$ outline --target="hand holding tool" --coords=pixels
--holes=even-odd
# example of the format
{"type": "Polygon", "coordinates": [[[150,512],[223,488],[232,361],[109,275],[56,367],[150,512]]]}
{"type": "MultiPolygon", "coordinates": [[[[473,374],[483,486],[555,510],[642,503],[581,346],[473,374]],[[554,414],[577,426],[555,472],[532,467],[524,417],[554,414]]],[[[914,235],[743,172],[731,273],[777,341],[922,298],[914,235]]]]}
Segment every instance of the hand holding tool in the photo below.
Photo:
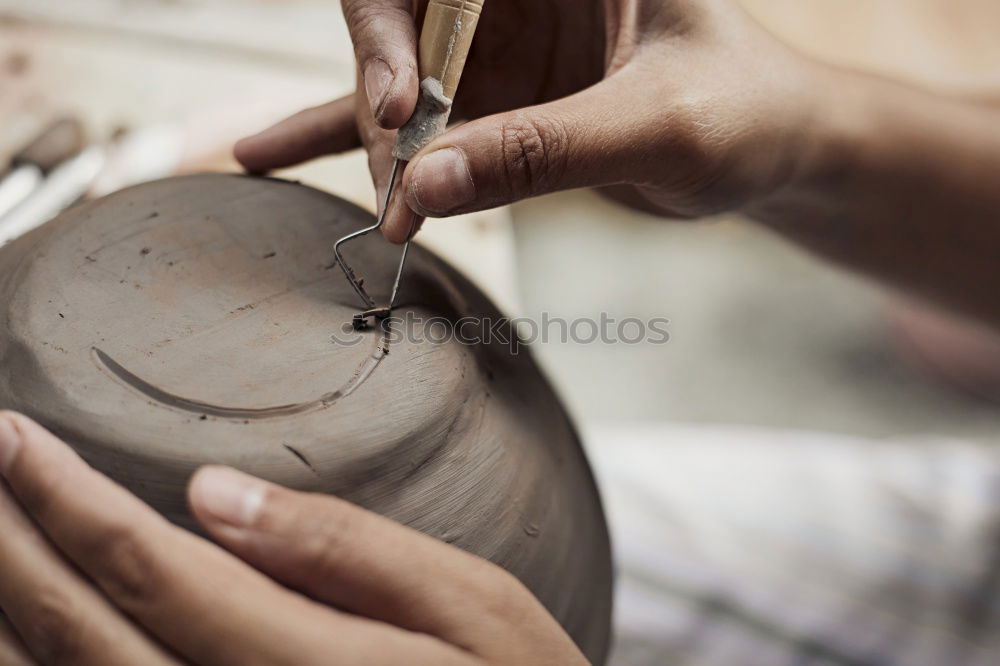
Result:
{"type": "Polygon", "coordinates": [[[428,6],[419,44],[418,63],[420,79],[420,95],[416,108],[409,121],[398,132],[393,154],[395,158],[381,212],[375,224],[348,235],[338,241],[334,248],[337,261],[352,286],[367,308],[354,317],[355,328],[364,328],[370,319],[382,319],[388,316],[396,300],[417,216],[413,216],[408,238],[404,246],[392,291],[387,306],[378,308],[340,252],[343,245],[381,228],[398,179],[403,171],[401,166],[410,160],[425,146],[444,131],[471,46],[485,0],[431,0],[428,6]]]}

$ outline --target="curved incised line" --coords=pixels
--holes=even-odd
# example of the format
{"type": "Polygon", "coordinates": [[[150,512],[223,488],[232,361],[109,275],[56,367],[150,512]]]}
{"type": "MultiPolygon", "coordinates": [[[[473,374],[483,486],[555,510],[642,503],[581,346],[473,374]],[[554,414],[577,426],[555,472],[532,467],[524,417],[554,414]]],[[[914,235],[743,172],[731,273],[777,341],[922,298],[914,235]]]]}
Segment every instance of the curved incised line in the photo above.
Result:
{"type": "Polygon", "coordinates": [[[311,401],[263,408],[248,408],[221,406],[187,398],[171,393],[134,374],[97,347],[92,348],[97,364],[127,385],[146,396],[165,406],[197,414],[222,418],[245,420],[257,420],[298,415],[326,408],[352,393],[367,380],[388,352],[389,331],[385,330],[375,351],[361,363],[351,378],[340,388],[311,401]]]}

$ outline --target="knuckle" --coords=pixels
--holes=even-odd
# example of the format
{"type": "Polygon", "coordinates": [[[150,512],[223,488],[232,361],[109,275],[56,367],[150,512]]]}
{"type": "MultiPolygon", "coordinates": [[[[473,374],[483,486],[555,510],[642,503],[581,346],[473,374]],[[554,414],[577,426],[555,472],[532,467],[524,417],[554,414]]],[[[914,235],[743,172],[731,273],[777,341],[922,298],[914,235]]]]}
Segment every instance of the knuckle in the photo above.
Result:
{"type": "Polygon", "coordinates": [[[357,543],[364,530],[363,525],[362,514],[356,511],[335,510],[323,512],[322,528],[312,530],[313,536],[307,546],[307,552],[312,563],[312,568],[317,571],[330,574],[351,566],[354,549],[353,545],[357,543]]]}
{"type": "Polygon", "coordinates": [[[535,599],[521,581],[511,573],[495,565],[489,565],[491,572],[487,575],[483,576],[480,582],[482,587],[478,598],[483,600],[484,606],[481,610],[488,616],[500,622],[511,623],[519,623],[524,619],[531,603],[535,599]]]}
{"type": "Polygon", "coordinates": [[[683,99],[677,102],[671,114],[668,124],[672,146],[678,155],[690,163],[692,167],[698,168],[707,167],[711,165],[725,136],[721,129],[725,125],[715,121],[712,105],[697,100],[683,99]]]}
{"type": "MultiPolygon", "coordinates": [[[[394,44],[400,43],[400,39],[413,29],[413,16],[405,10],[394,6],[388,6],[384,3],[373,3],[368,0],[344,0],[343,5],[343,14],[356,49],[359,55],[373,55],[378,52],[391,50],[394,44]]],[[[361,58],[363,67],[365,58],[361,58]]]]}
{"type": "Polygon", "coordinates": [[[106,528],[99,536],[97,543],[102,552],[95,559],[98,564],[96,576],[101,587],[122,608],[131,611],[158,603],[156,597],[161,587],[158,582],[162,575],[152,544],[153,540],[149,538],[138,529],[128,524],[121,524],[106,528]]]}
{"type": "Polygon", "coordinates": [[[678,217],[697,217],[717,212],[735,202],[734,181],[731,171],[729,158],[737,129],[719,119],[710,101],[687,99],[680,99],[674,104],[664,133],[655,144],[661,146],[679,168],[669,169],[669,175],[661,185],[670,193],[671,207],[678,217]]]}
{"type": "Polygon", "coordinates": [[[370,3],[354,0],[345,0],[343,3],[343,13],[347,25],[355,42],[356,43],[362,40],[374,30],[378,23],[379,12],[371,7],[370,3]]]}
{"type": "Polygon", "coordinates": [[[79,608],[63,593],[50,590],[46,590],[34,596],[32,604],[27,613],[27,628],[23,638],[33,654],[42,664],[54,666],[78,665],[84,662],[85,652],[85,619],[79,608]]]}
{"type": "Polygon", "coordinates": [[[510,193],[515,197],[548,190],[565,174],[568,136],[565,126],[557,119],[516,114],[502,122],[500,134],[502,163],[510,193]]]}
{"type": "Polygon", "coordinates": [[[302,498],[286,495],[285,491],[271,490],[265,504],[268,508],[264,520],[265,524],[261,526],[262,531],[277,533],[294,532],[302,570],[312,577],[335,579],[343,572],[357,565],[357,543],[364,543],[365,521],[366,514],[361,510],[333,498],[302,498]],[[289,522],[288,516],[294,516],[289,522]]]}

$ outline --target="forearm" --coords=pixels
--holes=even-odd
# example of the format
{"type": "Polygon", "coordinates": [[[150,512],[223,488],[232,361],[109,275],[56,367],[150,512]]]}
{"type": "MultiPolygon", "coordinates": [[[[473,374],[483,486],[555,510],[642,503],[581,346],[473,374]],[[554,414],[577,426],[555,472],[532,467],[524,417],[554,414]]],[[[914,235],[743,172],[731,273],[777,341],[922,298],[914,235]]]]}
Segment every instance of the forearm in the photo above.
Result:
{"type": "Polygon", "coordinates": [[[814,145],[809,147],[795,183],[746,211],[756,220],[820,254],[1000,327],[1000,111],[987,105],[944,97],[878,78],[844,71],[823,70],[814,145]]]}

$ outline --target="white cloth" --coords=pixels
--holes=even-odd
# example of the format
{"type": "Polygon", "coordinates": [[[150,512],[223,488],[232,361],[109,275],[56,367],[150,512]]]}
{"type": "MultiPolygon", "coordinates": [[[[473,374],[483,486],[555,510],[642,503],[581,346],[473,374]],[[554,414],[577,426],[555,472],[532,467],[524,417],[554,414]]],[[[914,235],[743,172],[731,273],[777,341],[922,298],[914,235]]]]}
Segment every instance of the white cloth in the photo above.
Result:
{"type": "Polygon", "coordinates": [[[995,666],[1000,663],[1000,447],[941,441],[871,441],[831,435],[705,426],[642,425],[592,428],[587,434],[588,449],[604,495],[617,559],[616,644],[610,663],[614,666],[768,666],[787,665],[916,666],[995,666]]]}

